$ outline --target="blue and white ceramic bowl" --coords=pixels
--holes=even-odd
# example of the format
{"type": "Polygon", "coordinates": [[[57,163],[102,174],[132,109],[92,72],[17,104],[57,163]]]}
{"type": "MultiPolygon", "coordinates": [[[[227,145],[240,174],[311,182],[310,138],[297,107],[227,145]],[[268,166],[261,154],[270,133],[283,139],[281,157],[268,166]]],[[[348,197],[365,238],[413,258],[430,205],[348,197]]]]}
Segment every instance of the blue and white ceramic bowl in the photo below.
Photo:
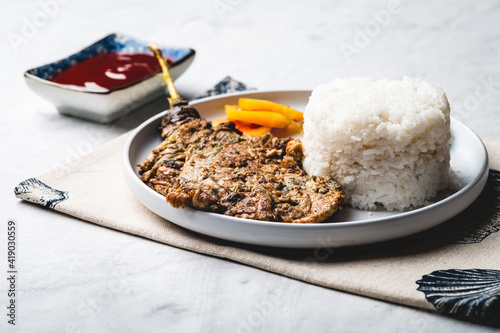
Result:
{"type": "MultiPolygon", "coordinates": [[[[57,108],[60,113],[99,122],[110,122],[146,103],[164,94],[165,89],[162,85],[161,75],[153,75],[142,80],[120,88],[102,91],[94,91],[81,87],[63,85],[50,81],[53,76],[76,63],[81,62],[95,55],[119,51],[129,53],[149,52],[147,48],[148,42],[135,39],[126,35],[113,33],[107,36],[73,55],[52,63],[25,71],[24,76],[28,85],[34,92],[52,102],[57,108]]],[[[165,57],[172,61],[170,69],[171,76],[175,80],[187,69],[194,59],[195,51],[189,48],[170,48],[158,45],[165,57]]]]}

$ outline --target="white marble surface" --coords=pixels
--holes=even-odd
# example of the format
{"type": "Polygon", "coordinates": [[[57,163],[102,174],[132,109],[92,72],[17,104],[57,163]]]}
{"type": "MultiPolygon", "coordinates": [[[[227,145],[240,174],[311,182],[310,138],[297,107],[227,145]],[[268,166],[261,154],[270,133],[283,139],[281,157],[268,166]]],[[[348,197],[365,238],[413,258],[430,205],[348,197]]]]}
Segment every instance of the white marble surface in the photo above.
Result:
{"type": "MultiPolygon", "coordinates": [[[[500,3],[496,1],[400,1],[394,6],[388,1],[312,1],[308,2],[223,0],[197,1],[91,1],[24,0],[3,2],[0,24],[0,68],[1,156],[0,264],[2,281],[6,267],[6,222],[10,219],[17,221],[19,248],[18,314],[16,327],[6,324],[6,310],[0,310],[0,332],[157,332],[162,331],[245,332],[402,331],[423,332],[434,331],[445,332],[494,331],[490,328],[443,317],[436,314],[313,286],[246,266],[181,250],[93,225],[19,201],[13,196],[13,189],[18,183],[92,150],[132,128],[163,107],[164,100],[157,101],[118,123],[104,126],[59,115],[53,106],[32,93],[24,83],[22,75],[25,70],[57,59],[81,48],[110,32],[122,32],[161,43],[194,48],[198,52],[193,65],[177,82],[178,89],[185,97],[193,97],[228,74],[261,89],[310,88],[338,77],[365,76],[396,78],[414,76],[434,82],[447,92],[455,117],[463,121],[484,137],[500,139],[500,72],[500,3]],[[14,33],[26,39],[16,46],[10,41],[14,33]],[[22,27],[38,18],[36,32],[22,27]],[[367,28],[371,36],[363,40],[358,33],[367,28]],[[374,13],[390,13],[376,21],[374,13]],[[341,48],[353,52],[347,58],[341,48]]],[[[7,298],[6,283],[0,284],[0,308],[5,309],[7,298]]]]}

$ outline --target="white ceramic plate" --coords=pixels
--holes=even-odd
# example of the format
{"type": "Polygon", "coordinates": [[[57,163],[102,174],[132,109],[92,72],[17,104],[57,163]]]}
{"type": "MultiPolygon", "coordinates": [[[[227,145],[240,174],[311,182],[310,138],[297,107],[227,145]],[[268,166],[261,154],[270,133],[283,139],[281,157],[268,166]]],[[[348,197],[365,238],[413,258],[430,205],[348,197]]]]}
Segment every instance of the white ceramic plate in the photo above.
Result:
{"type": "MultiPolygon", "coordinates": [[[[404,212],[375,211],[371,212],[348,208],[334,215],[327,223],[311,224],[295,224],[260,221],[236,218],[213,213],[204,212],[189,208],[175,209],[168,204],[163,196],[148,188],[139,178],[136,165],[144,161],[146,157],[161,141],[158,130],[163,112],[145,122],[134,131],[126,144],[124,151],[124,174],[127,183],[138,200],[151,210],[162,217],[178,225],[196,232],[217,238],[254,245],[293,248],[311,248],[357,246],[386,241],[414,234],[437,225],[458,214],[473,202],[481,192],[486,182],[488,174],[488,159],[486,150],[480,138],[469,128],[453,118],[451,122],[451,131],[455,139],[451,145],[451,166],[457,173],[461,183],[462,189],[437,202],[421,208],[404,212]]],[[[289,105],[299,110],[305,110],[311,91],[265,91],[263,92],[249,92],[208,98],[190,103],[206,118],[215,119],[224,116],[224,104],[237,104],[238,97],[261,98],[289,105]]]]}

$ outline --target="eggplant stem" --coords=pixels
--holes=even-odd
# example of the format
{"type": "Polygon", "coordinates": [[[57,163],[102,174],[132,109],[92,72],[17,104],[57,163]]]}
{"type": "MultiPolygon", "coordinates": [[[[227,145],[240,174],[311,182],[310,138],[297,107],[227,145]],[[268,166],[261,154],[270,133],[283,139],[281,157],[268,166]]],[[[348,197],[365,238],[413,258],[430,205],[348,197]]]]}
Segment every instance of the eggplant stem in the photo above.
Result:
{"type": "Polygon", "coordinates": [[[168,68],[167,60],[162,56],[162,52],[155,43],[150,43],[147,48],[151,50],[158,61],[162,70],[162,74],[163,80],[168,89],[170,96],[168,99],[171,109],[177,106],[186,105],[188,104],[187,101],[184,101],[177,92],[168,68]]]}

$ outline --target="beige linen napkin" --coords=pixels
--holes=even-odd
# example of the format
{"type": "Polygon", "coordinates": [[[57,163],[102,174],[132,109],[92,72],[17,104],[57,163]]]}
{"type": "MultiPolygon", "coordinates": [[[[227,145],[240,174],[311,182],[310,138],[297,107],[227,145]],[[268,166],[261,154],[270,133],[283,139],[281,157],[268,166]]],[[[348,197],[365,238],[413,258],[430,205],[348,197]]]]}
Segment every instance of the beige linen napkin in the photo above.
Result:
{"type": "MultiPolygon", "coordinates": [[[[458,216],[433,229],[406,239],[367,248],[347,249],[318,248],[309,250],[291,250],[256,247],[228,242],[208,237],[185,230],[154,214],[137,201],[125,182],[122,173],[122,153],[124,144],[131,133],[127,133],[91,153],[80,160],[20,183],[15,192],[17,197],[96,224],[188,250],[228,259],[324,287],[336,289],[415,307],[436,310],[444,314],[488,324],[498,322],[500,315],[500,199],[500,172],[491,170],[486,188],[475,203],[458,216]]],[[[484,140],[489,152],[491,169],[500,169],[500,141],[484,140]]]]}
{"type": "MultiPolygon", "coordinates": [[[[96,224],[147,238],[180,248],[229,259],[310,283],[416,307],[432,309],[458,316],[489,323],[499,318],[498,305],[500,294],[500,197],[500,173],[492,170],[486,188],[479,199],[463,213],[444,224],[402,242],[395,242],[367,250],[363,248],[352,250],[318,249],[296,251],[251,247],[218,240],[190,232],[171,223],[154,214],[137,201],[125,183],[122,173],[122,152],[126,139],[131,134],[127,133],[100,148],[78,161],[21,183],[15,190],[18,197],[96,224]],[[471,285],[476,286],[474,290],[470,290],[471,285]]],[[[500,151],[500,142],[487,140],[490,156],[496,157],[500,151]]],[[[497,158],[491,158],[491,165],[498,167],[500,162],[497,158]]]]}

